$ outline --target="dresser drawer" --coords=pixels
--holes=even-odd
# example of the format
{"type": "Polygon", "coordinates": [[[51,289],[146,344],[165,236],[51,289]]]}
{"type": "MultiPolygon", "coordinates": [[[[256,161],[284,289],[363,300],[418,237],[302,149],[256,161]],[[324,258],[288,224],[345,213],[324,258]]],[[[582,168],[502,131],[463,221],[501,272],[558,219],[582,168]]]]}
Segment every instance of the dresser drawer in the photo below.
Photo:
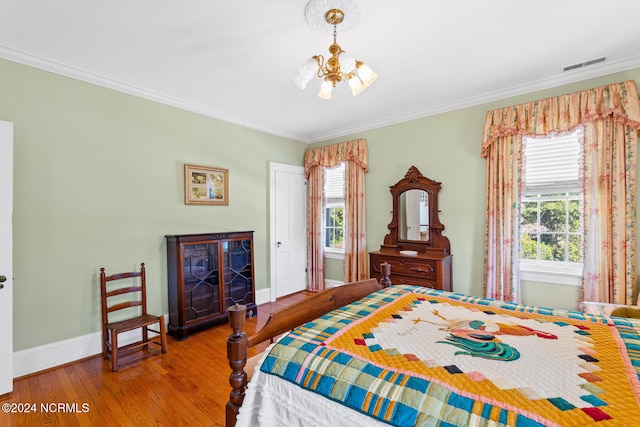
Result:
{"type": "Polygon", "coordinates": [[[436,280],[437,276],[437,261],[428,259],[405,257],[397,257],[375,256],[371,255],[371,266],[370,266],[372,274],[380,275],[383,274],[379,265],[386,262],[391,265],[391,276],[411,276],[424,279],[436,280]]]}
{"type": "Polygon", "coordinates": [[[425,279],[415,277],[407,276],[397,276],[391,275],[390,277],[392,285],[396,285],[403,284],[412,285],[431,288],[438,289],[436,282],[425,279]]]}

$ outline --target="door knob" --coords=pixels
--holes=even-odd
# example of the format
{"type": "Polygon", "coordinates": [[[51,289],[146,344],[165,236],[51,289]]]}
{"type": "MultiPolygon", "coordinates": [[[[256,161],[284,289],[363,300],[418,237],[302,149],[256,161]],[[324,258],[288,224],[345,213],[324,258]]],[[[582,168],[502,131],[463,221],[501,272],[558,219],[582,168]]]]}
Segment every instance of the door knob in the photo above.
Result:
{"type": "Polygon", "coordinates": [[[277,243],[276,241],[277,247],[280,247],[281,243],[279,240],[277,243]]]}
{"type": "Polygon", "coordinates": [[[5,282],[7,280],[6,276],[2,275],[0,275],[0,282],[5,282]]]}

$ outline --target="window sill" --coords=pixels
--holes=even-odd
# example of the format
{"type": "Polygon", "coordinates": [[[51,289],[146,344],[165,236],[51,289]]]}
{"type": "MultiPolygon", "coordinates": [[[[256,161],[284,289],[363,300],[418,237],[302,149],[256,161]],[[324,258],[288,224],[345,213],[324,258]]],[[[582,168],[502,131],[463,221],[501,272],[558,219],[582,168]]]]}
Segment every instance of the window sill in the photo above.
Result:
{"type": "Polygon", "coordinates": [[[333,259],[344,260],[344,252],[327,249],[325,247],[324,254],[325,258],[329,259],[333,259]]]}
{"type": "Polygon", "coordinates": [[[560,269],[544,268],[529,266],[520,265],[520,279],[526,281],[576,286],[582,286],[582,274],[580,270],[576,269],[560,269]]]}

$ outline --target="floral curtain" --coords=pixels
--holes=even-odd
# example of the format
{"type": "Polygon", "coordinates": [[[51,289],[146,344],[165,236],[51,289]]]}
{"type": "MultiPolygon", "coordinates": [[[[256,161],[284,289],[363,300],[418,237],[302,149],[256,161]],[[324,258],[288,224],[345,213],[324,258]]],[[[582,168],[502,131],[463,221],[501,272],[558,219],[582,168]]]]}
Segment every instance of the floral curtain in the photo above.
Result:
{"type": "MultiPolygon", "coordinates": [[[[366,243],[365,187],[365,178],[366,168],[359,163],[354,161],[346,161],[345,198],[345,209],[346,221],[345,246],[344,269],[345,283],[367,279],[368,277],[366,243]]],[[[364,150],[364,158],[366,158],[366,144],[364,150]]]]}
{"type": "Polygon", "coordinates": [[[520,198],[521,190],[522,136],[511,134],[497,139],[487,150],[487,161],[486,184],[487,192],[485,220],[485,294],[493,298],[506,301],[520,301],[519,270],[514,262],[519,260],[519,231],[518,222],[520,215],[520,198]]]}
{"type": "Polygon", "coordinates": [[[308,291],[317,292],[324,289],[323,268],[324,270],[323,251],[324,245],[322,240],[323,228],[324,194],[323,196],[324,178],[323,168],[333,167],[346,161],[345,186],[345,209],[346,213],[345,254],[345,283],[367,277],[366,259],[365,206],[364,175],[368,169],[368,149],[366,139],[358,139],[350,141],[309,150],[305,154],[305,168],[308,181],[308,268],[307,287],[308,291]]]}
{"type": "Polygon", "coordinates": [[[583,284],[580,300],[631,305],[635,303],[634,294],[636,279],[635,195],[636,191],[637,130],[610,117],[588,123],[585,130],[584,185],[584,218],[585,248],[583,284]]]}
{"type": "Polygon", "coordinates": [[[539,136],[572,131],[581,125],[585,127],[583,176],[585,207],[584,215],[585,251],[582,298],[602,302],[632,303],[636,289],[635,232],[635,210],[637,146],[640,123],[640,102],[635,81],[626,81],[565,95],[490,111],[486,115],[481,153],[487,160],[487,207],[485,229],[485,294],[489,297],[519,302],[519,281],[514,269],[518,243],[517,236],[519,195],[523,184],[521,178],[522,136],[539,136]]]}
{"type": "Polygon", "coordinates": [[[306,173],[308,183],[307,190],[307,289],[313,292],[317,292],[324,289],[324,253],[323,230],[324,180],[323,167],[311,167],[306,173]]]}

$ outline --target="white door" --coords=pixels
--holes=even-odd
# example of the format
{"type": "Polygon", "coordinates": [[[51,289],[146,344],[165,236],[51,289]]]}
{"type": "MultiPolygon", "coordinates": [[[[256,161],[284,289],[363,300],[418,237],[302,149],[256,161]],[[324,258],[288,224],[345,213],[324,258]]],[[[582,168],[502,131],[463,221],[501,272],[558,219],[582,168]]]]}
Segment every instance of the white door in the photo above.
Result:
{"type": "Polygon", "coordinates": [[[272,163],[270,167],[271,185],[271,206],[270,210],[271,220],[271,300],[275,302],[276,298],[304,290],[306,285],[306,186],[305,171],[303,167],[272,163]]]}
{"type": "Polygon", "coordinates": [[[13,180],[13,124],[8,122],[0,121],[0,396],[13,391],[13,347],[12,304],[12,212],[13,190],[12,184],[13,180]]]}

